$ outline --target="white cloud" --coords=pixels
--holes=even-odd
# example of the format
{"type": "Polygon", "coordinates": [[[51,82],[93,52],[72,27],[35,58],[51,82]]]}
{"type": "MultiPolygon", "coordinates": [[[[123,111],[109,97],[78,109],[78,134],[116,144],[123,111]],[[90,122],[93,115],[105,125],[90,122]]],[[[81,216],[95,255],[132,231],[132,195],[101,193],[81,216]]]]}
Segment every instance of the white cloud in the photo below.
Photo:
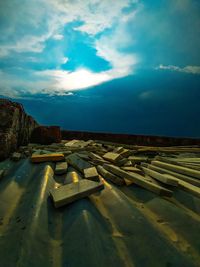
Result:
{"type": "Polygon", "coordinates": [[[39,71],[35,73],[38,77],[39,76],[44,79],[47,83],[51,84],[51,89],[48,85],[48,88],[50,88],[50,90],[54,89],[59,90],[69,91],[91,87],[106,81],[110,80],[110,76],[105,72],[95,73],[89,70],[83,69],[79,69],[79,70],[72,72],[70,72],[62,70],[51,70],[39,71]]]}
{"type": "Polygon", "coordinates": [[[64,36],[60,34],[57,34],[52,37],[52,38],[56,40],[61,40],[65,37],[64,36]]]}
{"type": "MultiPolygon", "coordinates": [[[[37,53],[42,52],[45,46],[45,41],[51,38],[58,40],[63,40],[63,35],[59,33],[61,29],[63,29],[66,24],[73,21],[81,21],[83,25],[73,28],[91,35],[94,35],[112,27],[114,23],[123,17],[123,9],[127,7],[132,3],[138,0],[117,0],[113,1],[109,0],[87,0],[83,1],[57,0],[38,0],[26,1],[22,0],[20,4],[15,0],[13,0],[13,9],[15,9],[15,13],[12,20],[11,17],[9,24],[9,28],[3,30],[4,39],[7,39],[7,43],[0,46],[0,56],[7,56],[12,50],[20,53],[29,51],[37,53]],[[23,30],[16,33],[17,28],[21,28],[23,27],[23,30]],[[30,30],[32,33],[30,36],[30,30]]],[[[2,12],[6,12],[4,9],[2,12]]]]}
{"type": "Polygon", "coordinates": [[[156,67],[156,69],[161,70],[167,70],[180,72],[187,73],[196,74],[200,74],[200,66],[187,66],[180,68],[182,67],[171,65],[161,65],[163,64],[159,65],[160,66],[156,67]]]}
{"type": "MultiPolygon", "coordinates": [[[[18,15],[22,15],[21,4],[16,6],[16,12],[15,25],[11,25],[10,29],[6,37],[10,42],[0,45],[0,57],[6,57],[13,51],[18,53],[31,52],[35,53],[33,62],[37,62],[37,58],[41,63],[40,53],[44,50],[47,40],[51,38],[60,41],[63,39],[62,31],[68,22],[80,21],[81,25],[74,28],[76,31],[80,31],[89,35],[93,41],[93,45],[97,52],[97,56],[102,58],[109,62],[111,67],[109,70],[97,72],[89,70],[83,67],[72,72],[63,70],[59,70],[60,65],[53,70],[49,70],[37,71],[29,70],[28,79],[23,74],[23,69],[20,76],[5,71],[3,76],[1,85],[6,87],[9,91],[13,88],[26,88],[25,90],[32,94],[41,92],[49,93],[58,92],[62,93],[68,91],[86,88],[93,86],[118,78],[124,77],[133,73],[134,67],[138,61],[137,56],[124,51],[133,42],[133,38],[127,30],[127,24],[134,18],[137,8],[130,13],[124,12],[124,8],[128,8],[130,4],[139,2],[136,0],[87,0],[83,1],[79,0],[75,1],[65,0],[36,0],[31,2],[31,8],[28,4],[23,6],[24,22],[22,31],[14,38],[12,44],[10,36],[14,35],[16,31],[16,27],[20,27],[21,20],[18,15]],[[26,12],[30,13],[30,9],[32,12],[32,16],[25,16],[26,12]],[[104,32],[107,28],[113,31],[104,32]],[[39,4],[40,10],[36,12],[39,4]],[[100,37],[96,35],[101,33],[100,37]]],[[[59,51],[59,65],[66,64],[69,59],[65,54],[59,51]]]]}
{"type": "Polygon", "coordinates": [[[62,64],[66,64],[69,60],[67,57],[63,57],[61,61],[62,64]]]}

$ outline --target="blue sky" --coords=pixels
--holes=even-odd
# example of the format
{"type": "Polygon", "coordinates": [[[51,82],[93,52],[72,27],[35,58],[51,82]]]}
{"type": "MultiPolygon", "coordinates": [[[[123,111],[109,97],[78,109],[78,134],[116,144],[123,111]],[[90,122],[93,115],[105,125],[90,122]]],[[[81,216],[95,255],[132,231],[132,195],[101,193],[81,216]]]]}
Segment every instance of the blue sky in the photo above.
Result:
{"type": "Polygon", "coordinates": [[[67,129],[162,135],[200,137],[200,127],[196,120],[200,114],[199,100],[200,78],[200,2],[196,0],[93,0],[28,0],[9,0],[0,2],[0,96],[16,99],[24,104],[27,111],[31,113],[40,122],[46,124],[58,124],[67,129]],[[38,106],[45,104],[46,111],[38,110],[38,106]],[[52,116],[52,112],[59,117],[52,116]],[[70,116],[65,115],[68,111],[70,116]]]}

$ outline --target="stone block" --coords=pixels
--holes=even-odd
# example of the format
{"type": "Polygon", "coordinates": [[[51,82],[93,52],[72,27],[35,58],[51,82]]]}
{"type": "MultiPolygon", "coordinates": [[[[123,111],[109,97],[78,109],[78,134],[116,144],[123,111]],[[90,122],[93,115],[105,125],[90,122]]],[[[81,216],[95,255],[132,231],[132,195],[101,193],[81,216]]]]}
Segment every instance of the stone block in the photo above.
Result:
{"type": "Polygon", "coordinates": [[[74,171],[69,171],[71,172],[68,172],[66,177],[64,181],[64,184],[67,184],[79,182],[79,180],[80,180],[82,179],[80,175],[79,176],[78,172],[74,171]]]}
{"type": "Polygon", "coordinates": [[[31,162],[35,163],[46,162],[50,161],[51,162],[55,162],[64,160],[64,156],[63,154],[53,153],[52,154],[36,155],[32,155],[31,158],[31,162]]]}
{"type": "Polygon", "coordinates": [[[95,167],[89,167],[91,168],[84,169],[84,175],[85,179],[96,181],[99,181],[99,176],[97,171],[95,167]]]}
{"type": "Polygon", "coordinates": [[[68,163],[69,164],[82,173],[84,172],[84,168],[85,169],[92,167],[92,165],[86,161],[82,159],[75,153],[72,154],[66,157],[66,160],[68,163]]]}
{"type": "Polygon", "coordinates": [[[98,171],[101,176],[106,180],[110,181],[115,184],[120,186],[124,185],[124,179],[115,175],[112,173],[108,171],[104,168],[102,166],[98,165],[97,168],[98,171]]]}
{"type": "Polygon", "coordinates": [[[55,173],[57,175],[61,175],[66,173],[67,171],[68,166],[67,162],[58,162],[57,164],[56,162],[55,173]]]}
{"type": "Polygon", "coordinates": [[[57,208],[68,204],[78,200],[86,197],[103,189],[104,187],[103,183],[98,183],[90,180],[84,179],[78,182],[65,185],[51,191],[50,193],[54,203],[54,206],[57,208]]]}
{"type": "Polygon", "coordinates": [[[123,159],[121,155],[117,153],[109,152],[107,152],[107,153],[103,155],[103,157],[104,159],[114,163],[118,162],[123,159]]]}
{"type": "Polygon", "coordinates": [[[131,167],[126,166],[121,168],[126,171],[133,172],[140,174],[142,174],[142,171],[138,168],[130,166],[131,167]]]}

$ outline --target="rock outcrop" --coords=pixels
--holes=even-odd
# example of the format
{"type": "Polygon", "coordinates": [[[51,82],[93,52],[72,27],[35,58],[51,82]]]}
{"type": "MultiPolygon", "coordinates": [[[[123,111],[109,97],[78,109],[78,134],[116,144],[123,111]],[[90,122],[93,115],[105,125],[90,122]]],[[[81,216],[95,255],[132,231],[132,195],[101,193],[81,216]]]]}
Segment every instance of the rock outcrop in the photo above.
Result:
{"type": "Polygon", "coordinates": [[[25,145],[29,143],[31,134],[34,129],[38,126],[38,123],[30,116],[26,114],[22,105],[18,103],[5,99],[0,99],[0,161],[6,158],[21,145],[25,145]]]}
{"type": "Polygon", "coordinates": [[[37,126],[33,131],[31,137],[31,142],[33,143],[44,144],[46,145],[54,143],[60,143],[62,138],[60,128],[59,126],[37,126]]]}

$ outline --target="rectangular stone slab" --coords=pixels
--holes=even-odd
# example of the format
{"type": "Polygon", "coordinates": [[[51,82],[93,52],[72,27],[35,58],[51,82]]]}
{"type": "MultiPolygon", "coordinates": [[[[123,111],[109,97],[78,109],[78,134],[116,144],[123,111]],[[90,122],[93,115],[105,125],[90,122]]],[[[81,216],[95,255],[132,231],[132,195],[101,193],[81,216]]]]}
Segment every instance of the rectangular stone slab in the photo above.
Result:
{"type": "Polygon", "coordinates": [[[123,178],[117,176],[103,168],[101,165],[98,165],[97,168],[98,171],[103,178],[109,181],[110,181],[115,184],[120,186],[124,185],[125,181],[124,183],[124,179],[121,179],[123,178]]]}
{"type": "Polygon", "coordinates": [[[78,181],[82,179],[80,175],[79,176],[78,172],[74,171],[69,171],[71,172],[68,172],[66,177],[64,181],[64,185],[65,184],[75,183],[80,182],[78,181]]]}
{"type": "Polygon", "coordinates": [[[148,161],[148,157],[143,157],[133,156],[129,156],[128,158],[132,163],[147,162],[148,161]]]}
{"type": "Polygon", "coordinates": [[[103,158],[106,160],[110,161],[114,163],[119,161],[122,160],[122,156],[119,154],[111,152],[107,152],[107,153],[103,155],[103,158]]]}
{"type": "Polygon", "coordinates": [[[54,206],[57,208],[66,205],[82,198],[86,197],[103,189],[104,187],[103,183],[98,183],[90,180],[84,179],[76,183],[73,183],[62,186],[56,189],[51,191],[50,193],[52,197],[54,204],[54,206]]]}
{"type": "Polygon", "coordinates": [[[142,166],[148,167],[150,169],[157,171],[157,172],[169,174],[184,181],[193,185],[196,186],[200,187],[200,180],[199,180],[195,178],[178,173],[171,171],[167,169],[158,167],[153,165],[147,164],[145,166],[143,162],[142,166]]]}
{"type": "Polygon", "coordinates": [[[184,175],[187,175],[195,178],[200,179],[200,171],[191,169],[189,168],[184,167],[172,164],[165,163],[160,161],[152,161],[151,163],[154,165],[162,168],[162,167],[169,170],[180,173],[184,175]]]}
{"type": "Polygon", "coordinates": [[[50,161],[54,162],[61,161],[65,159],[64,154],[54,153],[50,154],[38,155],[32,155],[31,158],[31,162],[36,163],[38,163],[50,161]]]}
{"type": "Polygon", "coordinates": [[[84,169],[84,175],[85,179],[87,179],[95,181],[99,181],[99,176],[97,171],[95,167],[92,167],[84,169]]]}
{"type": "Polygon", "coordinates": [[[84,169],[92,167],[92,165],[86,161],[82,159],[79,157],[78,156],[76,153],[74,153],[66,157],[66,160],[68,163],[69,164],[82,173],[84,172],[84,169]]]}
{"type": "Polygon", "coordinates": [[[121,177],[121,178],[131,180],[136,184],[146,189],[159,195],[168,196],[172,196],[173,192],[161,186],[154,184],[141,175],[136,173],[127,172],[113,165],[104,164],[103,167],[107,170],[121,177]]]}
{"type": "Polygon", "coordinates": [[[139,169],[135,167],[132,166],[128,167],[130,166],[126,166],[121,168],[126,171],[133,172],[140,174],[142,174],[142,171],[139,169]]]}
{"type": "Polygon", "coordinates": [[[57,164],[56,162],[55,173],[57,175],[61,175],[66,173],[67,171],[68,166],[67,162],[58,162],[57,164]]]}
{"type": "Polygon", "coordinates": [[[162,174],[153,170],[149,169],[145,167],[142,167],[142,168],[146,174],[152,177],[160,182],[161,182],[168,185],[175,186],[176,186],[177,188],[178,184],[177,178],[176,178],[169,174],[162,174]]]}

